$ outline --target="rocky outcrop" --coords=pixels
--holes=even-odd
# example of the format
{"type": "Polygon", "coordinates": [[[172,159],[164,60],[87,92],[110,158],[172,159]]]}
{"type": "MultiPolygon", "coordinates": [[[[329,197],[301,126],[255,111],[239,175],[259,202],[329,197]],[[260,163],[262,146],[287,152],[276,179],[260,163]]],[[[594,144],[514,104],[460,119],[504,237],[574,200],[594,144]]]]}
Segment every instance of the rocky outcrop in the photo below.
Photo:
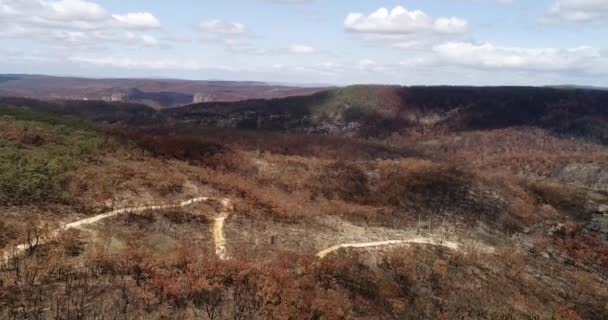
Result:
{"type": "Polygon", "coordinates": [[[608,192],[608,166],[596,164],[585,164],[576,163],[568,165],[559,171],[553,178],[563,183],[574,185],[580,187],[588,188],[599,191],[604,191],[608,192]]]}

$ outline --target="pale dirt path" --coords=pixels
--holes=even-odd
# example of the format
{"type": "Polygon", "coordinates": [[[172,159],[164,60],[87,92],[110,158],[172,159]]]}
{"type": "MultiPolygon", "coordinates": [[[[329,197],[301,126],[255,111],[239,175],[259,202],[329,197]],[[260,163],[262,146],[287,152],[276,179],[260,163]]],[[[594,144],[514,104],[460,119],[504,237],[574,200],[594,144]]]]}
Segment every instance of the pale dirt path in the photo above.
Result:
{"type": "MultiPolygon", "coordinates": [[[[150,210],[159,210],[186,207],[197,203],[211,201],[219,201],[222,206],[219,217],[214,220],[213,233],[216,249],[216,253],[220,259],[227,259],[225,244],[225,240],[223,230],[224,221],[228,216],[233,207],[230,199],[222,198],[197,197],[175,204],[153,205],[147,206],[133,207],[118,209],[102,214],[63,225],[44,238],[40,239],[38,246],[58,237],[63,232],[70,229],[81,229],[88,225],[94,224],[102,220],[124,214],[131,213],[138,213],[150,210]]],[[[24,253],[28,248],[28,244],[21,244],[3,253],[0,261],[7,262],[10,258],[24,253]]]]}
{"type": "Polygon", "coordinates": [[[225,198],[220,201],[222,207],[220,213],[218,217],[214,219],[214,224],[212,229],[212,233],[214,241],[215,247],[215,252],[219,259],[224,260],[228,259],[228,256],[226,246],[226,240],[223,229],[225,220],[233,209],[232,203],[229,199],[225,198]]]}
{"type": "Polygon", "coordinates": [[[422,237],[418,237],[405,240],[391,240],[374,242],[352,243],[341,244],[333,246],[318,252],[316,256],[322,259],[331,253],[332,253],[344,248],[365,248],[386,246],[395,245],[422,244],[445,247],[456,251],[460,250],[459,247],[460,247],[458,243],[450,241],[446,241],[440,242],[432,238],[422,237]]]}

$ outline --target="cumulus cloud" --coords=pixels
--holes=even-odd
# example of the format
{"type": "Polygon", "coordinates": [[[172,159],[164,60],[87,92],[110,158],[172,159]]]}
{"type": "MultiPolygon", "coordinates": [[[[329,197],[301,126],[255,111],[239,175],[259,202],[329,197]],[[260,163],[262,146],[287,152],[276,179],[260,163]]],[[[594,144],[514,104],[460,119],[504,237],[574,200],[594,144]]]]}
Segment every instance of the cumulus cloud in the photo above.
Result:
{"type": "Polygon", "coordinates": [[[108,15],[105,9],[96,3],[79,0],[62,0],[57,2],[51,2],[41,1],[40,3],[42,7],[46,7],[50,9],[48,13],[52,15],[55,14],[57,18],[63,19],[82,20],[102,20],[107,19],[108,15]]]}
{"type": "Polygon", "coordinates": [[[127,27],[144,28],[155,28],[160,27],[160,22],[155,16],[148,12],[128,13],[123,15],[119,14],[111,14],[105,9],[97,3],[81,0],[63,0],[59,1],[39,0],[0,0],[0,16],[6,21],[10,23],[24,28],[29,27],[48,27],[60,29],[94,29],[127,27]]]}
{"type": "Polygon", "coordinates": [[[215,19],[216,20],[208,20],[199,22],[195,27],[203,40],[221,45],[235,53],[258,54],[263,54],[267,51],[254,46],[253,40],[256,36],[246,25],[236,22],[232,22],[215,19]]]}
{"type": "Polygon", "coordinates": [[[458,65],[463,65],[478,68],[496,68],[541,71],[581,71],[591,73],[607,71],[608,61],[599,49],[585,46],[581,47],[563,49],[555,48],[529,48],[496,46],[490,43],[477,44],[462,42],[450,42],[434,47],[433,51],[445,62],[458,65]]]}
{"type": "Polygon", "coordinates": [[[549,10],[549,20],[554,19],[562,21],[580,23],[593,21],[599,19],[608,17],[608,1],[604,0],[555,0],[549,10]]]}
{"type": "Polygon", "coordinates": [[[146,28],[156,28],[160,27],[160,22],[155,16],[150,13],[146,12],[141,12],[137,13],[130,13],[123,15],[116,14],[112,15],[113,18],[126,27],[139,28],[145,29],[146,28]]]}
{"type": "Polygon", "coordinates": [[[468,25],[467,21],[457,18],[453,17],[451,18],[441,18],[437,19],[434,23],[434,28],[437,32],[449,34],[450,33],[462,33],[467,31],[468,25]]]}
{"type": "Polygon", "coordinates": [[[54,46],[69,46],[73,48],[77,46],[87,47],[118,43],[126,43],[130,40],[138,40],[128,44],[139,43],[145,45],[155,45],[159,42],[150,35],[136,35],[125,31],[135,29],[150,29],[160,27],[160,21],[150,13],[144,12],[121,14],[112,14],[100,5],[94,2],[82,0],[62,0],[58,1],[42,0],[0,0],[0,37],[11,37],[49,42],[54,46]]]}
{"type": "Polygon", "coordinates": [[[400,5],[389,11],[387,8],[381,8],[368,15],[360,13],[352,13],[348,14],[344,22],[345,29],[352,32],[376,34],[408,34],[424,32],[446,33],[451,34],[464,33],[468,31],[468,22],[463,19],[455,17],[443,17],[435,19],[424,12],[419,10],[414,10],[410,11],[400,5]]]}

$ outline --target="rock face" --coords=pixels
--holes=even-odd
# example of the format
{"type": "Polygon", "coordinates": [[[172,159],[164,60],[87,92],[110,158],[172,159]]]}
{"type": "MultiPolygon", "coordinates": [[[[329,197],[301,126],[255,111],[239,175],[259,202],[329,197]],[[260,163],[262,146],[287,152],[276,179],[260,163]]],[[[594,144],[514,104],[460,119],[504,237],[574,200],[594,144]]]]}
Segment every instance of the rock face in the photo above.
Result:
{"type": "Polygon", "coordinates": [[[554,178],[563,183],[589,188],[599,191],[608,191],[608,167],[596,164],[580,164],[576,163],[565,166],[560,172],[556,174],[554,178]]]}
{"type": "Polygon", "coordinates": [[[593,216],[592,220],[588,226],[588,228],[592,230],[603,234],[607,237],[608,237],[608,214],[597,214],[593,216]]]}

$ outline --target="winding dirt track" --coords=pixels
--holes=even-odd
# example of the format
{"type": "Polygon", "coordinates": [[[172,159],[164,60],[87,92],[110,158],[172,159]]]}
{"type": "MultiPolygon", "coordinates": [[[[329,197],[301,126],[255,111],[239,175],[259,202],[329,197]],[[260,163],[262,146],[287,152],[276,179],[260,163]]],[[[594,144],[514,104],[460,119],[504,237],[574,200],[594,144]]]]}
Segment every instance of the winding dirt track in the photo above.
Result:
{"type": "Polygon", "coordinates": [[[349,243],[336,245],[323,250],[317,253],[317,257],[323,259],[328,255],[341,249],[346,248],[366,248],[386,246],[395,245],[418,244],[423,244],[436,246],[440,246],[452,249],[458,251],[459,249],[459,244],[455,242],[447,241],[439,242],[433,238],[418,237],[405,240],[393,240],[373,242],[355,243],[349,243]]]}
{"type": "MultiPolygon", "coordinates": [[[[222,198],[196,197],[176,204],[166,204],[145,206],[133,207],[118,209],[92,217],[66,224],[54,231],[49,235],[39,241],[39,244],[43,244],[56,238],[62,233],[69,229],[81,229],[85,226],[97,223],[102,220],[124,214],[133,213],[138,213],[150,210],[159,210],[186,207],[197,203],[211,201],[219,201],[222,207],[220,212],[220,216],[214,219],[213,232],[213,236],[215,243],[216,253],[220,259],[227,259],[227,254],[225,244],[226,243],[223,232],[224,221],[228,216],[233,207],[229,198],[222,198]]],[[[6,262],[11,258],[24,253],[28,248],[28,244],[21,244],[2,254],[2,261],[6,262]]]]}
{"type": "MultiPolygon", "coordinates": [[[[63,232],[69,229],[81,229],[88,225],[94,224],[102,220],[129,213],[138,213],[150,210],[159,210],[186,207],[200,202],[215,201],[219,202],[221,206],[219,214],[215,219],[211,230],[214,242],[215,252],[219,259],[224,260],[229,258],[226,246],[227,241],[224,234],[224,223],[230,214],[234,209],[231,200],[227,198],[196,197],[176,204],[167,204],[133,207],[118,209],[92,217],[66,224],[54,231],[46,237],[40,240],[39,244],[43,244],[56,238],[63,232]]],[[[422,244],[445,247],[456,251],[460,251],[460,244],[452,241],[439,241],[435,238],[415,236],[404,240],[392,240],[372,242],[352,243],[345,243],[332,246],[318,252],[316,256],[322,259],[330,254],[342,249],[351,248],[367,248],[397,245],[422,244]]],[[[0,262],[7,262],[11,258],[24,253],[28,248],[28,244],[21,244],[2,254],[0,262]]],[[[494,248],[486,246],[484,251],[492,252],[494,248]]]]}
{"type": "Polygon", "coordinates": [[[222,206],[220,213],[218,217],[214,219],[214,224],[212,230],[213,237],[215,246],[215,252],[219,259],[224,260],[229,258],[226,247],[226,240],[224,234],[223,228],[225,219],[228,217],[233,208],[231,201],[227,198],[223,198],[220,202],[222,206]]]}

